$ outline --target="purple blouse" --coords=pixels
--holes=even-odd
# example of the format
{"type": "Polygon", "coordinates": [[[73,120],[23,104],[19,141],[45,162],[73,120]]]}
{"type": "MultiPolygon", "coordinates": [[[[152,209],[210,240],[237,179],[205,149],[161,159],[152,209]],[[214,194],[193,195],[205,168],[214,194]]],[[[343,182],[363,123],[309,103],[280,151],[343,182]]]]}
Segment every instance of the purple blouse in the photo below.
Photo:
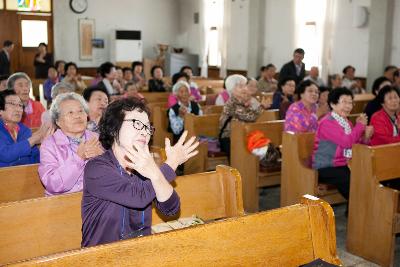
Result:
{"type": "Polygon", "coordinates": [[[307,109],[302,101],[298,101],[292,104],[291,104],[286,114],[284,128],[285,131],[289,131],[297,133],[312,132],[316,132],[318,125],[318,118],[316,113],[317,109],[317,104],[312,105],[311,110],[307,109]]]}
{"type": "MultiPolygon", "coordinates": [[[[113,242],[122,239],[151,234],[152,212],[152,203],[154,201],[158,210],[162,213],[168,216],[172,216],[178,212],[180,208],[180,198],[174,190],[170,198],[164,202],[158,202],[152,185],[150,180],[138,174],[130,175],[124,170],[120,166],[112,151],[108,150],[104,154],[93,159],[88,162],[85,168],[82,204],[82,247],[93,246],[113,242]]],[[[163,164],[160,169],[166,179],[170,182],[174,180],[176,176],[175,172],[167,164],[163,164]]]]}

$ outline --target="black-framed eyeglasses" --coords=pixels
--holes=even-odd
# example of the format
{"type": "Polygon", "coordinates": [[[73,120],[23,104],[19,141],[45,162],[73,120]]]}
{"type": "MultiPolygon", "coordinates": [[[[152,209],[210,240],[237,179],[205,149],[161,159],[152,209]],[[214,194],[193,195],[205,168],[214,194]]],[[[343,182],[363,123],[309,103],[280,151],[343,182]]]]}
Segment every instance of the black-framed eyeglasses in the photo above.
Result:
{"type": "Polygon", "coordinates": [[[149,135],[153,135],[155,130],[155,128],[154,127],[150,125],[150,126],[145,124],[139,120],[134,119],[131,119],[127,120],[123,120],[126,121],[132,121],[133,125],[133,126],[135,129],[140,131],[141,130],[144,128],[145,128],[147,134],[149,135]]]}

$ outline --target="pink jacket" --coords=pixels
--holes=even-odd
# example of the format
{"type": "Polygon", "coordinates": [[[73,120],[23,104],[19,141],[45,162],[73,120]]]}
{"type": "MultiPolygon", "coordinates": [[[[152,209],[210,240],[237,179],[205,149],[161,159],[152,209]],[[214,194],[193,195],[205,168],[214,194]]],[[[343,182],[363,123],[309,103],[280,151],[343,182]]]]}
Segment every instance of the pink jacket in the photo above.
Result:
{"type": "MultiPolygon", "coordinates": [[[[46,190],[44,195],[48,196],[82,191],[83,185],[83,172],[87,161],[82,160],[76,153],[78,145],[71,144],[67,136],[59,129],[51,136],[50,136],[43,141],[40,148],[40,162],[38,171],[39,171],[40,178],[46,190]]],[[[84,134],[86,141],[94,137],[98,137],[97,134],[86,130],[84,134]]]]}
{"type": "Polygon", "coordinates": [[[352,128],[351,133],[346,135],[343,128],[339,124],[331,115],[329,112],[325,117],[320,120],[317,131],[315,136],[313,156],[312,159],[312,165],[314,169],[319,169],[329,167],[345,166],[351,157],[350,155],[345,156],[345,151],[349,152],[351,149],[353,144],[362,143],[362,138],[365,128],[364,124],[358,123],[353,127],[351,122],[349,120],[348,122],[352,128]]]}

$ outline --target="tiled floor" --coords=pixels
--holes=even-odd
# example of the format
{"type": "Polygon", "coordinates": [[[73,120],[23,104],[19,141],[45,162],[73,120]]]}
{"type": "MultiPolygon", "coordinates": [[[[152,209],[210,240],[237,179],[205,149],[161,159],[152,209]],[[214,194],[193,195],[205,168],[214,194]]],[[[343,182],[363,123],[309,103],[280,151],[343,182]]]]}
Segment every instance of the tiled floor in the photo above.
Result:
{"type": "MultiPolygon", "coordinates": [[[[337,205],[333,207],[335,213],[336,223],[336,233],[338,254],[344,265],[344,266],[359,267],[377,267],[380,265],[377,265],[364,259],[354,255],[346,251],[346,239],[347,223],[347,219],[344,214],[346,209],[345,205],[337,205]]],[[[279,208],[280,202],[280,187],[269,187],[260,189],[260,210],[267,210],[277,208],[279,208]]],[[[395,266],[400,266],[400,240],[398,237],[396,240],[395,262],[395,266]]]]}

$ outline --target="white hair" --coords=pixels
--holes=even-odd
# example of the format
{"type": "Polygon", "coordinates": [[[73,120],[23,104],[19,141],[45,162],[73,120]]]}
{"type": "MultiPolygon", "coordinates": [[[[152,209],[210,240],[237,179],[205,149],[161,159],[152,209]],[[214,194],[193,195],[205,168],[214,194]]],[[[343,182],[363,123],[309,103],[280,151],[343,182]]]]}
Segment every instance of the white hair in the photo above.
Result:
{"type": "Polygon", "coordinates": [[[63,82],[59,82],[52,87],[51,92],[51,98],[53,99],[57,97],[59,93],[60,89],[65,89],[70,92],[73,92],[74,90],[74,89],[70,84],[63,82]]]}
{"type": "Polygon", "coordinates": [[[59,119],[61,112],[60,107],[61,103],[67,100],[75,100],[79,102],[83,108],[87,115],[88,113],[89,115],[89,109],[87,104],[83,97],[76,93],[72,92],[70,93],[66,93],[58,95],[53,101],[51,106],[50,109],[50,114],[52,122],[56,125],[56,123],[59,119]]]}
{"type": "Polygon", "coordinates": [[[22,78],[28,81],[29,82],[29,86],[30,88],[32,87],[32,83],[31,80],[27,74],[22,72],[16,72],[9,77],[7,81],[7,88],[14,90],[14,86],[16,81],[17,80],[21,78],[22,78]]]}
{"type": "Polygon", "coordinates": [[[231,96],[232,94],[232,93],[236,87],[238,85],[241,83],[247,84],[247,78],[242,75],[237,74],[233,74],[233,75],[228,76],[225,81],[225,86],[227,90],[227,91],[231,96]]]}
{"type": "Polygon", "coordinates": [[[172,93],[175,95],[177,95],[178,91],[181,87],[186,87],[188,90],[190,94],[190,87],[189,83],[188,83],[185,81],[179,81],[173,86],[172,91],[172,93]]]}

